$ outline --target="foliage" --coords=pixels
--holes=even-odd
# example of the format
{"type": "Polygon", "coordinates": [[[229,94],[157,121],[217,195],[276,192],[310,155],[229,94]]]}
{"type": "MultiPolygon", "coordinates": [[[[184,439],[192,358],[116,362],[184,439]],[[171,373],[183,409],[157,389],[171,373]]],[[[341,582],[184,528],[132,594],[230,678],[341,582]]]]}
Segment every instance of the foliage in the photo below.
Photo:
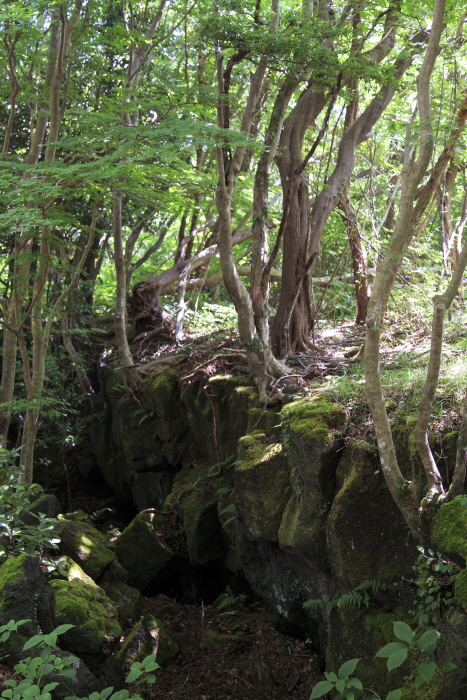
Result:
{"type": "Polygon", "coordinates": [[[416,564],[413,569],[416,574],[417,594],[414,610],[410,611],[414,614],[420,626],[431,624],[435,625],[455,604],[452,588],[460,570],[458,566],[441,555],[430,550],[425,553],[423,547],[418,547],[419,553],[416,564]]]}
{"type": "Polygon", "coordinates": [[[328,616],[334,607],[340,608],[346,606],[359,608],[363,605],[368,608],[371,600],[370,590],[374,593],[386,590],[386,584],[375,579],[368,579],[359,584],[355,589],[347,593],[345,593],[335,600],[331,600],[328,595],[324,595],[322,598],[306,601],[303,605],[304,608],[313,609],[323,608],[328,616]]]}
{"type": "Polygon", "coordinates": [[[221,610],[227,608],[241,607],[244,606],[246,599],[246,595],[242,594],[236,595],[230,586],[227,586],[226,591],[218,596],[214,602],[215,607],[220,611],[221,610]]]}
{"type": "MultiPolygon", "coordinates": [[[[425,628],[413,631],[405,622],[397,621],[393,623],[393,631],[399,641],[387,644],[374,655],[378,658],[386,658],[388,671],[398,668],[405,662],[409,654],[413,655],[417,663],[416,670],[417,674],[412,685],[417,688],[432,680],[437,668],[436,663],[428,660],[419,661],[421,657],[430,657],[435,651],[440,634],[433,628],[425,628]]],[[[333,690],[337,691],[336,700],[353,700],[358,697],[362,697],[363,687],[360,680],[351,676],[357,666],[359,659],[353,659],[344,663],[336,673],[325,673],[326,680],[316,684],[310,696],[310,700],[319,698],[333,690]]],[[[402,689],[396,689],[387,693],[386,700],[400,700],[402,693],[402,689]]],[[[445,673],[455,669],[455,664],[447,663],[442,666],[440,671],[445,673]]],[[[371,695],[364,696],[370,700],[380,700],[380,697],[374,690],[371,695]]]]}
{"type": "MultiPolygon", "coordinates": [[[[9,687],[1,693],[1,697],[11,700],[30,700],[34,697],[38,700],[51,700],[51,692],[58,686],[59,682],[48,682],[48,677],[56,675],[66,678],[75,678],[76,670],[73,666],[79,659],[73,656],[60,656],[57,641],[59,635],[68,631],[74,626],[66,624],[58,627],[52,632],[46,635],[40,634],[33,636],[24,643],[23,652],[34,648],[39,655],[35,657],[27,657],[14,666],[15,673],[22,676],[23,680],[18,681],[14,679],[4,681],[4,685],[9,687]]],[[[159,668],[153,654],[148,656],[141,662],[132,663],[126,682],[131,683],[137,682],[136,688],[137,692],[143,684],[151,684],[155,682],[153,671],[159,668]]],[[[88,698],[80,698],[80,700],[143,700],[138,692],[131,694],[125,689],[113,693],[113,687],[92,693],[88,698]]],[[[7,641],[11,633],[17,631],[18,627],[29,620],[21,620],[17,622],[11,621],[0,628],[0,641],[7,641]]],[[[76,696],[69,696],[65,700],[76,700],[76,696]]]]}
{"type": "MultiPolygon", "coordinates": [[[[0,449],[0,561],[9,558],[17,556],[22,553],[32,554],[38,551],[44,559],[50,549],[56,549],[59,542],[56,529],[58,522],[56,518],[49,518],[41,513],[34,515],[37,521],[32,525],[26,525],[21,518],[31,505],[31,501],[38,497],[43,490],[37,484],[27,485],[18,481],[18,468],[16,464],[19,449],[12,450],[0,449]]],[[[46,566],[54,568],[53,563],[45,561],[46,566]]]]}

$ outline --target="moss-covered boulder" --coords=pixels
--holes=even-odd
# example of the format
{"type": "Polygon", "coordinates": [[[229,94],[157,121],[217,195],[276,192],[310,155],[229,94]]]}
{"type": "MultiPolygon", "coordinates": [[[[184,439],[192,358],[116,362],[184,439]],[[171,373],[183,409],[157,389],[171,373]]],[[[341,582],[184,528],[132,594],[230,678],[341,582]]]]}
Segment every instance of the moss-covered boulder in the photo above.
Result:
{"type": "Polygon", "coordinates": [[[239,439],[239,463],[235,468],[234,483],[234,500],[239,518],[243,520],[255,538],[277,541],[279,527],[281,523],[282,515],[290,494],[288,475],[289,468],[284,452],[283,446],[279,443],[270,443],[262,432],[239,439]]]}
{"type": "Polygon", "coordinates": [[[438,623],[436,628],[440,635],[433,659],[439,667],[446,663],[454,663],[457,667],[443,676],[441,688],[434,696],[435,700],[467,700],[467,615],[462,609],[454,609],[438,623]]]}
{"type": "Polygon", "coordinates": [[[311,515],[319,515],[330,505],[334,488],[336,467],[341,456],[340,450],[343,446],[342,433],[347,421],[347,415],[343,408],[325,398],[313,398],[299,400],[287,405],[281,411],[283,431],[283,443],[290,467],[290,480],[293,492],[305,505],[311,515]]]}
{"type": "Polygon", "coordinates": [[[351,446],[344,451],[337,473],[337,479],[341,486],[332,503],[327,520],[327,534],[329,559],[332,563],[332,572],[338,581],[343,593],[346,588],[351,590],[366,579],[374,579],[387,584],[400,581],[404,574],[411,570],[417,555],[416,544],[407,531],[406,525],[384,482],[377,456],[361,447],[351,446]]]}
{"type": "Polygon", "coordinates": [[[222,534],[221,524],[219,519],[217,501],[210,498],[205,491],[194,491],[187,501],[180,508],[186,537],[190,564],[194,566],[204,566],[213,565],[220,562],[227,555],[227,546],[222,534]]]}
{"type": "Polygon", "coordinates": [[[250,378],[242,377],[228,377],[221,375],[215,375],[206,381],[190,383],[182,389],[181,396],[189,422],[194,444],[196,451],[193,455],[193,460],[200,458],[212,464],[218,462],[218,453],[221,461],[235,456],[239,438],[246,434],[250,418],[249,414],[250,408],[259,408],[256,391],[250,378]],[[198,439],[202,434],[203,440],[198,439]]]}
{"type": "MultiPolygon", "coordinates": [[[[433,539],[442,551],[448,554],[459,555],[467,562],[467,507],[462,505],[460,498],[456,500],[443,504],[434,519],[433,528],[433,539]]],[[[467,568],[464,568],[457,577],[455,584],[455,595],[466,611],[467,609],[467,568]]]]}
{"type": "Polygon", "coordinates": [[[99,582],[102,576],[115,560],[115,553],[108,548],[106,539],[103,534],[91,525],[82,521],[70,522],[65,521],[59,526],[60,536],[60,551],[75,561],[95,582],[99,582]]]}
{"type": "Polygon", "coordinates": [[[163,575],[174,557],[174,553],[163,541],[160,530],[162,523],[162,516],[150,511],[144,511],[136,516],[115,542],[118,560],[129,573],[128,584],[142,592],[157,578],[163,575]]]}
{"type": "Polygon", "coordinates": [[[327,570],[328,566],[326,543],[326,529],[324,516],[311,516],[303,503],[298,500],[294,494],[289,499],[283,513],[278,533],[278,539],[281,549],[294,553],[299,557],[304,557],[316,567],[327,570]]]}
{"type": "Polygon", "coordinates": [[[12,663],[16,663],[19,659],[27,655],[21,651],[25,640],[41,631],[46,634],[52,632],[57,625],[57,621],[55,613],[55,598],[53,589],[44,576],[38,557],[23,554],[18,557],[6,560],[0,568],[0,625],[6,624],[11,620],[30,620],[18,628],[18,632],[11,635],[9,640],[4,644],[4,653],[10,657],[12,663]]]}
{"type": "Polygon", "coordinates": [[[131,664],[137,661],[141,662],[147,655],[155,654],[157,663],[162,667],[179,654],[180,648],[177,642],[160,621],[151,615],[147,614],[141,619],[125,639],[118,654],[118,658],[125,664],[131,664]]]}
{"type": "Polygon", "coordinates": [[[34,501],[21,515],[21,521],[26,525],[37,525],[39,521],[38,515],[42,514],[49,518],[56,518],[58,514],[60,514],[62,509],[58,498],[52,494],[43,494],[34,501]]]}
{"type": "Polygon", "coordinates": [[[117,582],[110,585],[103,584],[102,587],[108,597],[115,605],[118,610],[126,616],[132,618],[136,617],[141,595],[139,590],[122,582],[117,582]]]}
{"type": "Polygon", "coordinates": [[[389,642],[397,641],[393,632],[393,621],[400,620],[410,623],[411,619],[404,608],[398,607],[386,612],[382,610],[361,608],[351,605],[333,609],[330,615],[329,636],[326,658],[326,670],[336,672],[345,661],[354,658],[359,658],[360,660],[354,675],[360,679],[365,688],[376,691],[381,698],[385,698],[388,692],[404,685],[406,677],[413,671],[413,657],[409,657],[403,665],[388,674],[386,660],[381,658],[375,658],[375,653],[389,642]]]}
{"type": "Polygon", "coordinates": [[[56,594],[56,616],[59,624],[71,624],[76,626],[62,636],[64,648],[78,655],[84,653],[96,654],[102,650],[104,643],[113,641],[121,636],[121,629],[118,623],[115,608],[102,589],[91,581],[85,581],[80,578],[76,577],[69,580],[54,580],[50,583],[56,594]]]}

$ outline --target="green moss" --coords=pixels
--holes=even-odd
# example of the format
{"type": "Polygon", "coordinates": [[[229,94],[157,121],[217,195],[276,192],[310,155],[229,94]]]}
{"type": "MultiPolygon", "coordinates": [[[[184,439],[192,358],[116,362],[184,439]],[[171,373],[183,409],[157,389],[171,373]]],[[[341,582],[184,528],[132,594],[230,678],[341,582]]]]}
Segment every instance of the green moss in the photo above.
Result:
{"type": "Polygon", "coordinates": [[[214,630],[209,629],[204,632],[201,640],[200,647],[202,649],[210,648],[214,646],[224,646],[222,647],[231,646],[237,644],[241,639],[240,635],[230,634],[224,634],[217,632],[214,630]]]}
{"type": "Polygon", "coordinates": [[[442,696],[438,695],[442,692],[444,684],[444,674],[438,669],[436,669],[433,679],[427,685],[426,683],[419,687],[416,687],[412,684],[417,674],[413,674],[408,680],[402,689],[402,693],[401,700],[435,700],[442,696]]]}
{"type": "Polygon", "coordinates": [[[290,429],[304,438],[308,440],[314,440],[318,442],[327,443],[334,441],[333,431],[338,430],[342,430],[345,426],[347,419],[346,413],[340,405],[330,402],[327,398],[321,398],[305,399],[294,401],[292,405],[288,405],[282,409],[282,415],[283,419],[290,424],[290,429]]]}
{"type": "Polygon", "coordinates": [[[4,588],[5,584],[20,579],[24,573],[24,566],[26,559],[31,555],[21,554],[20,556],[6,560],[0,568],[0,606],[2,605],[5,593],[4,588]]]}
{"type": "Polygon", "coordinates": [[[244,459],[241,464],[237,467],[237,471],[245,471],[249,469],[253,469],[259,465],[266,463],[278,456],[283,455],[283,448],[281,444],[278,443],[262,445],[264,444],[257,445],[259,444],[253,444],[248,450],[244,459]]]}
{"type": "Polygon", "coordinates": [[[121,634],[121,629],[116,619],[115,609],[101,588],[95,585],[76,578],[70,581],[57,580],[50,582],[56,593],[56,613],[61,622],[75,625],[100,640],[108,640],[118,638],[121,634]]]}
{"type": "MultiPolygon", "coordinates": [[[[456,500],[443,504],[434,519],[433,538],[436,543],[440,546],[442,550],[448,553],[455,553],[460,555],[467,560],[467,508],[461,505],[460,500],[456,500]]],[[[455,586],[455,595],[467,611],[467,569],[463,569],[456,579],[455,586]]]]}

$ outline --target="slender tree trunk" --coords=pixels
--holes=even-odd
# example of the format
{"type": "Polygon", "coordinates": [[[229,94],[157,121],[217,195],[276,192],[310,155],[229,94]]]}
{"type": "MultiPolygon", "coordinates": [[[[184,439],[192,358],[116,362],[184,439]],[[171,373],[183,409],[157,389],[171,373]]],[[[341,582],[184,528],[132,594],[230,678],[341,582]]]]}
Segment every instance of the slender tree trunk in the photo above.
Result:
{"type": "Polygon", "coordinates": [[[340,210],[346,228],[349,241],[353,272],[353,280],[355,289],[356,305],[356,313],[355,324],[363,324],[366,318],[370,293],[370,285],[369,281],[367,259],[365,247],[358,228],[356,212],[346,192],[341,199],[340,210]]]}
{"type": "MultiPolygon", "coordinates": [[[[382,471],[391,494],[415,537],[425,544],[428,537],[420,511],[420,505],[413,482],[406,480],[401,473],[395,450],[390,423],[387,415],[380,373],[380,340],[384,306],[399,267],[401,254],[406,247],[417,189],[428,168],[432,154],[434,142],[431,119],[429,83],[438,51],[444,15],[445,0],[435,0],[432,28],[424,58],[417,80],[417,87],[420,130],[418,159],[414,162],[411,156],[410,129],[409,124],[405,147],[399,210],[394,232],[383,259],[377,268],[366,320],[365,361],[365,375],[368,400],[375,429],[382,471]]],[[[433,477],[434,489],[439,488],[437,479],[433,477]]]]}
{"type": "Polygon", "coordinates": [[[131,366],[133,362],[127,338],[127,301],[126,278],[126,265],[123,246],[122,231],[122,194],[119,192],[114,192],[112,210],[114,249],[114,258],[116,274],[116,298],[115,321],[115,334],[119,361],[122,366],[131,366]]]}

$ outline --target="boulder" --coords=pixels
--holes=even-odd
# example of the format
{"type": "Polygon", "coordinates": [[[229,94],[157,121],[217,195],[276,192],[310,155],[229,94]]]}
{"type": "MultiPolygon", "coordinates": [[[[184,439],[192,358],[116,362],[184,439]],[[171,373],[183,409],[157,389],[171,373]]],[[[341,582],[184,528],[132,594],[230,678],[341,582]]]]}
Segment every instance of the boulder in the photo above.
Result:
{"type": "Polygon", "coordinates": [[[12,663],[16,663],[28,653],[21,652],[24,642],[29,638],[40,633],[48,634],[56,628],[57,622],[55,611],[55,597],[53,588],[47,581],[42,571],[38,557],[23,554],[17,557],[6,560],[0,568],[0,625],[6,624],[11,620],[30,620],[19,627],[18,632],[11,635],[9,641],[5,643],[5,649],[12,663]]]}
{"type": "Polygon", "coordinates": [[[137,623],[131,632],[125,639],[118,654],[118,658],[125,664],[130,665],[135,662],[141,662],[147,655],[155,654],[157,663],[162,667],[170,660],[176,657],[180,650],[178,643],[162,624],[156,618],[151,615],[147,614],[137,623]]]}
{"type": "Polygon", "coordinates": [[[107,542],[103,534],[91,525],[81,521],[70,522],[64,521],[59,526],[60,537],[61,541],[59,546],[61,553],[68,556],[81,566],[84,571],[96,582],[99,582],[104,573],[114,562],[116,558],[115,553],[106,546],[107,542]]]}
{"type": "Polygon", "coordinates": [[[118,560],[129,573],[128,581],[129,585],[136,587],[139,591],[143,591],[158,577],[162,576],[175,555],[172,550],[164,544],[158,529],[162,524],[162,516],[150,511],[144,511],[135,517],[114,543],[117,551],[118,560]]]}
{"type": "Polygon", "coordinates": [[[89,579],[84,581],[81,577],[75,577],[70,580],[54,580],[50,583],[56,594],[56,616],[59,624],[71,624],[75,626],[61,636],[61,644],[66,650],[78,655],[85,654],[98,654],[102,651],[104,644],[119,638],[121,634],[121,629],[118,623],[115,608],[102,589],[89,579]]]}
{"type": "Polygon", "coordinates": [[[283,513],[290,495],[290,489],[288,476],[289,470],[283,447],[280,443],[272,443],[267,440],[264,433],[260,432],[240,439],[238,453],[239,463],[236,467],[234,477],[234,500],[238,516],[246,525],[255,538],[274,541],[278,542],[278,533],[283,513]]]}
{"type": "Polygon", "coordinates": [[[59,501],[55,495],[51,494],[43,494],[33,502],[21,515],[21,522],[26,525],[33,526],[38,524],[38,514],[41,513],[48,518],[56,518],[61,512],[61,506],[59,501]]]}
{"type": "Polygon", "coordinates": [[[110,585],[104,584],[101,586],[110,600],[114,603],[116,608],[126,616],[132,618],[136,617],[140,599],[140,594],[139,590],[122,582],[116,582],[110,585]]]}
{"type": "Polygon", "coordinates": [[[187,541],[189,561],[192,566],[209,566],[220,562],[227,555],[227,546],[222,534],[218,511],[217,500],[212,500],[206,492],[195,490],[181,507],[181,513],[187,541]]]}

